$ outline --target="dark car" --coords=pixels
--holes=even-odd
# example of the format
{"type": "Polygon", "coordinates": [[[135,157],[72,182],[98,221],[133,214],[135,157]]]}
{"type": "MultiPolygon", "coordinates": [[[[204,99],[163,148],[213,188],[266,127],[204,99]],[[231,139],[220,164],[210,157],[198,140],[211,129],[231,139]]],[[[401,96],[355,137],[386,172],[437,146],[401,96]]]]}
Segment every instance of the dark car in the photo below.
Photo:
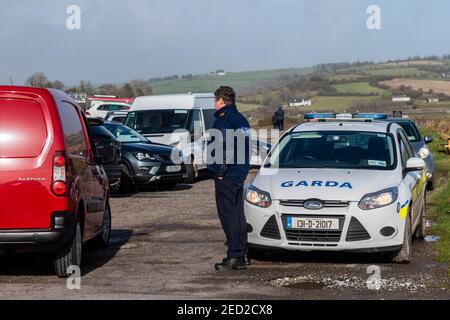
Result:
{"type": "Polygon", "coordinates": [[[71,276],[69,266],[81,266],[81,261],[83,244],[92,239],[101,246],[107,246],[111,232],[111,217],[108,182],[102,163],[110,160],[112,156],[106,149],[99,158],[88,130],[88,124],[83,112],[73,99],[59,90],[9,86],[0,86],[0,252],[10,251],[17,252],[36,252],[49,254],[53,257],[56,274],[61,277],[71,276]]]}
{"type": "Polygon", "coordinates": [[[182,155],[180,150],[170,146],[161,144],[154,143],[127,126],[116,122],[104,122],[104,127],[110,131],[121,143],[123,171],[121,182],[121,191],[128,193],[133,186],[139,186],[151,184],[157,184],[168,187],[172,187],[179,183],[185,182],[186,178],[186,170],[184,164],[173,163],[173,154],[177,157],[175,160],[181,160],[182,155]]]}
{"type": "Polygon", "coordinates": [[[115,155],[114,157],[103,163],[103,167],[108,177],[109,185],[114,189],[118,188],[119,186],[123,170],[121,162],[121,143],[116,139],[112,133],[103,126],[103,122],[101,119],[93,118],[88,118],[89,125],[89,129],[92,136],[97,151],[100,157],[101,157],[104,152],[115,155]]]}
{"type": "Polygon", "coordinates": [[[399,124],[405,131],[416,155],[424,160],[426,164],[426,174],[428,181],[427,187],[429,191],[433,189],[434,173],[435,166],[434,162],[434,158],[432,153],[428,147],[427,144],[431,143],[433,140],[432,136],[422,136],[419,130],[416,125],[412,120],[407,118],[394,117],[383,120],[386,121],[399,124]]]}

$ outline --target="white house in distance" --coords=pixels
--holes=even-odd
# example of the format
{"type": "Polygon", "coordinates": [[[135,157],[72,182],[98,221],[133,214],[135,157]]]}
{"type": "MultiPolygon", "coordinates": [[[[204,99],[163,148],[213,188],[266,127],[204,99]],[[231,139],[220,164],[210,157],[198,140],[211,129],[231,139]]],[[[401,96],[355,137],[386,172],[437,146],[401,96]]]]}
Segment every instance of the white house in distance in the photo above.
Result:
{"type": "Polygon", "coordinates": [[[311,106],[312,104],[312,103],[311,99],[305,98],[295,98],[297,99],[292,99],[289,104],[290,107],[296,107],[307,106],[311,106]]]}
{"type": "Polygon", "coordinates": [[[411,101],[411,97],[407,96],[393,96],[392,99],[393,102],[409,102],[411,101]]]}
{"type": "Polygon", "coordinates": [[[219,76],[223,76],[227,75],[226,71],[222,69],[220,69],[216,71],[216,74],[219,76]]]}
{"type": "Polygon", "coordinates": [[[439,97],[435,96],[430,96],[426,97],[427,102],[430,103],[438,103],[439,101],[439,97]]]}

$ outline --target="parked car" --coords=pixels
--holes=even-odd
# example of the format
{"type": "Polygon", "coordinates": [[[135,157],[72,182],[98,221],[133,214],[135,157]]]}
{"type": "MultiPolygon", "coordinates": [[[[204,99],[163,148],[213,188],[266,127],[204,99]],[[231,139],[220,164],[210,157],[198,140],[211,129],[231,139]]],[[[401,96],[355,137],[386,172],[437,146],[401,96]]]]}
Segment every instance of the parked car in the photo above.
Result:
{"type": "Polygon", "coordinates": [[[286,132],[275,145],[253,181],[246,186],[244,208],[249,230],[248,241],[250,246],[268,251],[278,248],[297,251],[382,252],[385,257],[395,262],[408,263],[412,257],[412,238],[424,238],[426,231],[426,189],[425,162],[415,155],[405,132],[400,125],[377,121],[382,116],[371,114],[305,114],[305,119],[313,121],[297,125],[286,132]]]}
{"type": "Polygon", "coordinates": [[[87,120],[79,107],[71,97],[58,90],[10,86],[0,86],[0,251],[46,252],[52,254],[56,274],[61,277],[69,277],[68,266],[81,266],[82,245],[91,240],[101,246],[107,246],[111,232],[111,212],[109,202],[109,192],[107,176],[101,164],[110,162],[116,155],[106,150],[101,155],[97,154],[88,127],[87,120]]]}
{"type": "Polygon", "coordinates": [[[102,164],[107,175],[110,187],[116,190],[119,187],[123,169],[121,162],[121,144],[112,133],[103,126],[103,120],[94,118],[88,118],[90,132],[93,138],[95,146],[99,153],[103,152],[107,152],[115,155],[111,162],[102,164]]]}
{"type": "Polygon", "coordinates": [[[121,180],[121,190],[128,193],[133,186],[139,186],[151,184],[157,184],[169,187],[173,187],[178,183],[183,183],[186,179],[186,172],[185,165],[180,162],[184,160],[181,151],[173,147],[166,145],[154,143],[130,128],[122,124],[114,122],[104,122],[104,127],[110,131],[121,143],[122,153],[123,174],[121,180]],[[177,160],[182,164],[174,163],[173,159],[173,155],[177,155],[177,160]]]}
{"type": "Polygon", "coordinates": [[[419,130],[413,120],[406,118],[394,117],[386,119],[386,121],[399,124],[405,131],[407,135],[413,149],[416,155],[421,158],[425,161],[426,166],[425,170],[428,182],[427,186],[428,190],[433,190],[434,186],[434,174],[435,166],[433,154],[430,150],[427,145],[433,141],[433,137],[429,135],[430,136],[422,136],[419,130]]]}
{"type": "Polygon", "coordinates": [[[117,102],[101,102],[103,103],[99,103],[95,104],[90,108],[86,111],[86,115],[93,117],[98,118],[104,119],[108,113],[108,112],[115,111],[120,111],[129,110],[131,106],[131,105],[125,103],[117,102]]]}
{"type": "Polygon", "coordinates": [[[124,123],[128,114],[128,111],[111,111],[109,112],[108,112],[104,120],[107,121],[113,121],[117,122],[124,123]]]}
{"type": "Polygon", "coordinates": [[[179,94],[136,97],[125,122],[126,125],[146,137],[155,142],[173,146],[181,149],[190,161],[186,168],[188,177],[187,182],[192,183],[199,174],[199,170],[207,170],[206,159],[206,149],[208,138],[206,130],[212,128],[215,119],[214,96],[211,92],[206,94],[179,94]]]}

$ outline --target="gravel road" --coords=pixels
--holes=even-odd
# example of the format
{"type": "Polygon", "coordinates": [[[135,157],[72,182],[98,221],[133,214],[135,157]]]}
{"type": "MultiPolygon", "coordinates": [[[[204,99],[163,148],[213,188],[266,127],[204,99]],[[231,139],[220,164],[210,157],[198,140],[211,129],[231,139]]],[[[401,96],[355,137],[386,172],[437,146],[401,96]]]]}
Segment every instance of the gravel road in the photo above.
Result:
{"type": "Polygon", "coordinates": [[[259,256],[247,270],[225,273],[214,271],[214,263],[220,261],[225,253],[224,236],[217,217],[213,194],[213,181],[205,179],[190,185],[179,185],[173,190],[160,190],[150,188],[128,196],[117,196],[111,199],[113,218],[113,231],[111,247],[100,251],[85,250],[83,273],[80,290],[68,290],[66,280],[55,277],[50,263],[41,257],[33,255],[0,255],[0,299],[8,299],[187,299],[350,299],[450,299],[448,265],[437,263],[433,242],[415,241],[413,262],[407,265],[380,263],[379,259],[371,255],[312,253],[273,253],[259,256]],[[366,282],[369,276],[366,269],[372,265],[378,265],[381,277],[380,289],[368,289],[366,282]]]}

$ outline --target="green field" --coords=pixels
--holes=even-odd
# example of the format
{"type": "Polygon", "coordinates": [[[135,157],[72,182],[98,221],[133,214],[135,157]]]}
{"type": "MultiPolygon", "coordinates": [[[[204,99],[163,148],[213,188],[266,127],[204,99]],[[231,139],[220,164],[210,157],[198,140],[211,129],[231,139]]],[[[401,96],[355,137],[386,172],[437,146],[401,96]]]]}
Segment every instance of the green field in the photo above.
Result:
{"type": "Polygon", "coordinates": [[[239,111],[242,112],[246,112],[255,110],[261,106],[255,104],[245,103],[238,102],[237,105],[239,111]]]}
{"type": "Polygon", "coordinates": [[[162,81],[151,82],[154,94],[166,94],[192,92],[212,92],[220,86],[223,85],[227,85],[232,87],[238,91],[255,86],[266,81],[272,81],[282,76],[306,75],[312,72],[313,68],[293,68],[289,69],[269,70],[229,73],[224,76],[220,76],[213,74],[208,74],[197,76],[193,79],[166,80],[162,81]]]}
{"type": "Polygon", "coordinates": [[[312,98],[312,107],[298,107],[298,109],[309,111],[322,112],[324,111],[341,112],[348,110],[352,107],[357,103],[365,102],[366,103],[378,98],[376,97],[358,97],[354,96],[342,97],[327,97],[320,96],[312,98]]]}
{"type": "Polygon", "coordinates": [[[432,74],[414,67],[409,67],[399,68],[401,67],[395,68],[396,67],[392,68],[383,68],[364,71],[368,74],[376,76],[382,76],[405,77],[409,77],[420,78],[424,76],[430,75],[432,74]]]}
{"type": "Polygon", "coordinates": [[[351,83],[335,85],[336,88],[339,93],[348,93],[353,94],[357,93],[362,94],[372,94],[383,95],[389,93],[388,91],[380,89],[376,87],[374,87],[365,82],[353,82],[355,83],[351,83]]]}

